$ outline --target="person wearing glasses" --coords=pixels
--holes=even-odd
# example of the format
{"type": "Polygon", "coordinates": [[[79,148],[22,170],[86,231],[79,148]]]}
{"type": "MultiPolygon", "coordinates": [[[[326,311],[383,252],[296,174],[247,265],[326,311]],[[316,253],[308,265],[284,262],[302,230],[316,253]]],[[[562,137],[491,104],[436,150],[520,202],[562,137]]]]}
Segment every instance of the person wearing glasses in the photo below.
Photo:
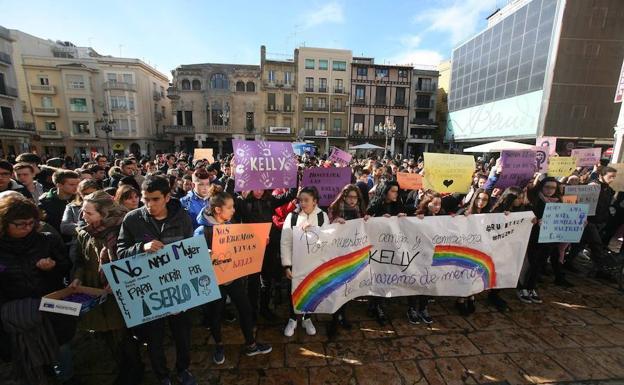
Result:
{"type": "Polygon", "coordinates": [[[63,288],[65,279],[70,271],[71,263],[66,254],[65,247],[59,237],[49,233],[40,232],[40,211],[32,201],[15,193],[11,193],[0,198],[0,329],[6,333],[5,340],[0,342],[4,346],[9,345],[16,376],[27,383],[32,384],[45,383],[45,377],[50,367],[58,367],[58,380],[62,383],[72,383],[73,379],[69,342],[74,335],[76,322],[71,316],[39,311],[40,300],[45,295],[63,288]]]}
{"type": "Polygon", "coordinates": [[[29,199],[33,198],[31,193],[23,186],[18,183],[14,180],[12,178],[14,170],[13,165],[9,162],[5,160],[0,160],[0,193],[6,191],[16,191],[24,196],[29,199]]]}

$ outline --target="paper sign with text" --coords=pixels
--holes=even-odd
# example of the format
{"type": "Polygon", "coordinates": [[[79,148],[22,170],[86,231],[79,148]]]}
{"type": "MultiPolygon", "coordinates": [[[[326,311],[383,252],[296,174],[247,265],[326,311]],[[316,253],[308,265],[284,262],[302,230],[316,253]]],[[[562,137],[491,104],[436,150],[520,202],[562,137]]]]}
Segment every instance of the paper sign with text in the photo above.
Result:
{"type": "Polygon", "coordinates": [[[601,156],[601,148],[587,148],[583,149],[571,149],[571,156],[577,158],[577,166],[593,166],[599,163],[601,156]]]}
{"type": "Polygon", "coordinates": [[[514,186],[523,188],[529,181],[533,179],[536,168],[536,152],[533,150],[503,150],[501,154],[501,162],[502,172],[496,183],[496,187],[503,189],[514,186]]]}
{"type": "Polygon", "coordinates": [[[343,166],[348,166],[352,158],[352,154],[349,153],[338,148],[334,148],[331,154],[328,159],[333,162],[339,164],[343,166]]]}
{"type": "Polygon", "coordinates": [[[536,140],[536,146],[539,146],[548,147],[549,151],[549,155],[553,155],[556,154],[556,146],[557,138],[555,137],[538,137],[536,140]]]}
{"type": "Polygon", "coordinates": [[[193,161],[205,159],[212,163],[214,162],[213,148],[195,148],[194,150],[193,161]]]}
{"type": "Polygon", "coordinates": [[[582,236],[588,214],[588,204],[546,203],[540,228],[539,238],[538,243],[575,243],[579,242],[582,236]]]}
{"type": "Polygon", "coordinates": [[[318,204],[322,207],[328,207],[336,198],[345,186],[351,183],[351,169],[347,167],[331,168],[309,168],[304,170],[302,182],[302,187],[316,187],[319,193],[320,199],[318,204]]]}
{"type": "Polygon", "coordinates": [[[575,171],[576,167],[576,158],[572,157],[564,157],[557,156],[549,158],[548,173],[547,171],[548,176],[559,177],[566,177],[571,175],[575,171]]]}
{"type": "Polygon", "coordinates": [[[564,186],[564,191],[566,195],[573,195],[577,197],[577,203],[582,204],[588,204],[588,215],[591,216],[595,215],[601,189],[600,185],[596,184],[590,184],[588,185],[568,185],[564,186]]]}
{"type": "Polygon", "coordinates": [[[235,167],[234,174],[236,191],[287,188],[296,187],[297,183],[297,164],[291,143],[287,142],[279,142],[234,140],[232,140],[235,156],[235,167]]]}
{"type": "Polygon", "coordinates": [[[398,172],[397,175],[397,181],[401,189],[408,190],[418,190],[422,188],[422,175],[414,173],[398,172]]]}
{"type": "Polygon", "coordinates": [[[536,155],[536,160],[537,172],[542,173],[547,173],[550,155],[548,146],[535,146],[534,148],[536,155]]]}
{"type": "Polygon", "coordinates": [[[563,195],[562,198],[562,203],[572,204],[576,204],[578,199],[578,197],[574,195],[563,195]]]}
{"type": "Polygon", "coordinates": [[[475,170],[475,164],[474,157],[470,155],[442,154],[434,153],[424,153],[424,187],[440,193],[466,193],[470,188],[472,181],[472,176],[475,170]]]}
{"type": "Polygon", "coordinates": [[[266,245],[271,227],[271,223],[256,223],[254,224],[237,224],[217,225],[213,227],[213,232],[212,251],[211,255],[213,267],[219,284],[223,284],[234,280],[235,279],[259,272],[262,267],[266,245]]]}
{"type": "Polygon", "coordinates": [[[171,243],[155,253],[143,253],[103,265],[104,272],[127,326],[131,327],[171,315],[219,299],[220,293],[204,236],[198,236],[171,243]]]}

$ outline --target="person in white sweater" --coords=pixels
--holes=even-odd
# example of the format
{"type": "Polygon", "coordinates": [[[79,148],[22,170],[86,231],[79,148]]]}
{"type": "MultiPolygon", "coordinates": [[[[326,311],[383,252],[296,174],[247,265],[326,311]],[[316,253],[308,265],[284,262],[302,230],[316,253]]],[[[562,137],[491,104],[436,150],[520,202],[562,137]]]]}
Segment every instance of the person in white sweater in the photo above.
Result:
{"type": "MultiPolygon", "coordinates": [[[[329,219],[326,213],[318,207],[319,195],[316,187],[305,187],[300,190],[298,197],[299,207],[293,212],[288,215],[285,220],[281,235],[281,259],[285,272],[286,277],[292,282],[293,236],[293,228],[298,227],[304,230],[310,227],[316,226],[321,227],[329,224],[329,219]]],[[[288,337],[293,336],[297,325],[297,316],[294,311],[292,300],[290,296],[292,290],[289,288],[289,305],[290,313],[288,322],[284,330],[284,335],[288,337]]],[[[316,335],[316,330],[308,314],[301,315],[302,325],[308,335],[316,335]]]]}

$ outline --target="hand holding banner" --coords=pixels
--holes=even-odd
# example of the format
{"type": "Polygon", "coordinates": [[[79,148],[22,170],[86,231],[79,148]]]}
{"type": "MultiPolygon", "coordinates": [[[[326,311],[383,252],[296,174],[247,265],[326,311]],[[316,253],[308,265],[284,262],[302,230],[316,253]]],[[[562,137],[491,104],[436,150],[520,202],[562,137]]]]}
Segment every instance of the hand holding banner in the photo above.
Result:
{"type": "Polygon", "coordinates": [[[248,275],[261,271],[265,251],[271,225],[271,223],[255,223],[253,224],[237,224],[217,225],[213,227],[212,258],[212,262],[218,283],[223,284],[248,275]]]}

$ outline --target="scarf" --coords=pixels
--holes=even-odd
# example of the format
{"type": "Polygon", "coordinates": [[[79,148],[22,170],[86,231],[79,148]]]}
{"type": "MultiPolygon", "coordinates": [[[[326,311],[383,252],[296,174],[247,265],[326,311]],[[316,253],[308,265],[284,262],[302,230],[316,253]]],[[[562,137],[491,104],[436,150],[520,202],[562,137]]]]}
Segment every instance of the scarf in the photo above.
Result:
{"type": "Polygon", "coordinates": [[[338,217],[342,218],[346,220],[350,220],[360,218],[362,217],[358,206],[357,206],[353,208],[349,207],[341,200],[338,205],[338,217]]]}
{"type": "Polygon", "coordinates": [[[548,197],[544,196],[542,192],[540,191],[538,195],[541,200],[546,203],[558,203],[560,202],[559,198],[552,196],[554,197],[548,197]]]}
{"type": "Polygon", "coordinates": [[[120,226],[123,220],[123,216],[112,216],[105,219],[96,227],[89,225],[85,226],[83,229],[94,239],[102,240],[103,245],[99,251],[97,258],[98,258],[98,269],[101,281],[105,283],[107,282],[102,267],[109,262],[117,260],[117,242],[120,226]]]}

